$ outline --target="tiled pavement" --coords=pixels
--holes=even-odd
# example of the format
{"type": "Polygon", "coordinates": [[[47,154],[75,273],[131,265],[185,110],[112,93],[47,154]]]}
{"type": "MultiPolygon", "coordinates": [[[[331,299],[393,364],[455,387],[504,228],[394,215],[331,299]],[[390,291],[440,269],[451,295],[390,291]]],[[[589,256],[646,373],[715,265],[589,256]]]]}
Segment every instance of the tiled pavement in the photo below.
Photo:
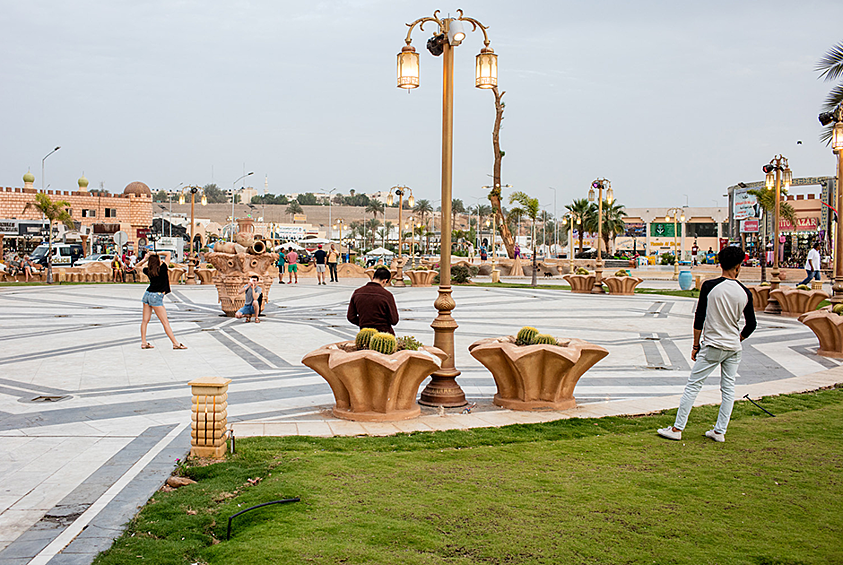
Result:
{"type": "MultiPolygon", "coordinates": [[[[359,424],[330,418],[331,392],[325,381],[299,363],[302,356],[320,344],[351,338],[356,330],[345,321],[345,305],[358,280],[318,288],[311,279],[296,285],[274,286],[265,324],[246,324],[220,316],[213,287],[178,287],[166,303],[176,334],[190,349],[174,352],[156,321],[149,326],[154,350],[140,351],[138,333],[142,285],[95,285],[0,288],[0,466],[0,563],[88,563],[118,535],[125,523],[160,485],[189,447],[189,379],[211,375],[230,377],[229,416],[238,437],[269,434],[357,435],[490,426],[612,414],[642,413],[676,406],[687,376],[694,300],[653,295],[628,297],[580,296],[554,290],[455,288],[459,381],[476,408],[470,413],[426,411],[419,419],[391,424],[359,424]],[[576,336],[605,346],[611,354],[585,375],[576,389],[579,408],[564,412],[517,413],[493,407],[494,380],[467,352],[467,345],[482,337],[511,333],[527,323],[556,336],[576,336]]],[[[758,332],[746,343],[737,392],[754,396],[811,389],[841,381],[837,362],[815,356],[816,339],[808,329],[792,319],[761,316],[758,332]]],[[[393,289],[403,318],[396,331],[431,343],[436,289],[393,289]]],[[[718,376],[711,376],[698,402],[718,402],[718,376]]]]}

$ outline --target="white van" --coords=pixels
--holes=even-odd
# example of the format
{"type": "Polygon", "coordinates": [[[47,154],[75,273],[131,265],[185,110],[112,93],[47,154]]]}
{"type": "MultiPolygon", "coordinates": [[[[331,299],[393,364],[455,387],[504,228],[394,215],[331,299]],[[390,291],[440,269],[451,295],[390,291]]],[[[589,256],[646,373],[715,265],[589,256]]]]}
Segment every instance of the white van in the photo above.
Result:
{"type": "MultiPolygon", "coordinates": [[[[53,243],[52,250],[51,264],[54,266],[71,267],[83,256],[84,252],[81,244],[75,244],[53,243]]],[[[35,263],[45,267],[47,266],[47,256],[49,252],[49,248],[48,244],[40,244],[30,255],[30,259],[35,263]]]]}

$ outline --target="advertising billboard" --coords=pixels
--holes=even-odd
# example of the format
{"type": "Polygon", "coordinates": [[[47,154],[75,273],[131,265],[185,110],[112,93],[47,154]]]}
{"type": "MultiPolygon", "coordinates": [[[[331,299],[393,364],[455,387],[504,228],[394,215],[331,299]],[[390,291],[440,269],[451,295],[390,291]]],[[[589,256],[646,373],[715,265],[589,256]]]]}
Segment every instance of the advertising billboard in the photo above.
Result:
{"type": "Polygon", "coordinates": [[[733,216],[735,220],[743,220],[749,218],[754,218],[758,217],[758,206],[756,197],[748,194],[749,188],[738,188],[733,191],[733,216]]]}

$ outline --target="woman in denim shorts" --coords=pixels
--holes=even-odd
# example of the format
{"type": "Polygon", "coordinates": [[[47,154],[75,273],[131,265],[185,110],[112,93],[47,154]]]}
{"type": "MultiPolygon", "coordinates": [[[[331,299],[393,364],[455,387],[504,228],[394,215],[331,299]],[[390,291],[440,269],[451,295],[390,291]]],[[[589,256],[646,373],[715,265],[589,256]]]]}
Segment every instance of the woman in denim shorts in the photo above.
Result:
{"type": "Polygon", "coordinates": [[[169,252],[165,252],[165,257],[163,263],[157,253],[150,253],[135,266],[140,269],[146,262],[147,266],[143,267],[143,272],[149,277],[150,283],[144,294],[142,301],[143,305],[143,314],[141,328],[142,349],[151,349],[155,347],[146,340],[147,327],[153,311],[161,322],[166,334],[173,344],[173,349],[187,349],[186,346],[177,341],[169,324],[163,300],[165,294],[170,292],[167,264],[169,260],[169,252]]]}

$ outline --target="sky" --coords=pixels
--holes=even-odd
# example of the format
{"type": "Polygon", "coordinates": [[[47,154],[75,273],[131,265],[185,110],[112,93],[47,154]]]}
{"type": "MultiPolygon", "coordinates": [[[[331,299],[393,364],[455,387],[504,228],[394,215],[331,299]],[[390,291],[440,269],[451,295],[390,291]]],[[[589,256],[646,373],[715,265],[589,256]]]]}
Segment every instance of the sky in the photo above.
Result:
{"type": "MultiPolygon", "coordinates": [[[[537,198],[549,213],[586,194],[594,178],[610,178],[617,200],[628,207],[724,205],[727,186],[763,179],[761,167],[779,153],[789,158],[794,177],[835,175],[835,156],[818,139],[820,105],[833,85],[819,80],[815,63],[842,38],[843,1],[600,1],[470,0],[452,4],[422,0],[363,0],[290,2],[283,0],[76,0],[72,2],[0,0],[0,128],[0,185],[17,187],[28,168],[52,189],[71,190],[82,173],[96,186],[115,192],[140,179],[154,189],[212,182],[229,189],[243,173],[255,171],[248,184],[268,193],[378,191],[399,184],[411,186],[416,198],[440,199],[442,61],[424,48],[434,28],[413,31],[413,44],[421,55],[421,87],[409,92],[396,87],[396,56],[403,45],[408,22],[434,13],[456,16],[457,9],[487,25],[492,47],[499,56],[499,87],[506,92],[501,147],[504,151],[502,182],[537,198]],[[46,176],[41,178],[42,158],[56,146],[62,148],[45,160],[46,176]]],[[[468,206],[484,200],[493,162],[491,138],[495,110],[492,92],[474,88],[474,59],[482,46],[482,33],[471,31],[455,52],[454,195],[468,206]]]]}

